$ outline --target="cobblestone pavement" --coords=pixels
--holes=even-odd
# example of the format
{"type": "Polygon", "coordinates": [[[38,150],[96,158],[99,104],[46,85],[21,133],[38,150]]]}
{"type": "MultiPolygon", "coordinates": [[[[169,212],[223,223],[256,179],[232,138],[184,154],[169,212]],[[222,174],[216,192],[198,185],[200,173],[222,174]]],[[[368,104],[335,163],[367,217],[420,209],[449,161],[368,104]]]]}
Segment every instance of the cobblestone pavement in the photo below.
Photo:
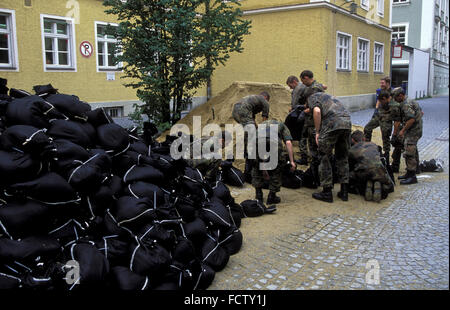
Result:
{"type": "MultiPolygon", "coordinates": [[[[224,270],[218,274],[210,289],[266,289],[270,290],[339,289],[449,289],[449,154],[448,97],[424,100],[420,102],[424,112],[424,136],[419,146],[421,159],[442,158],[445,163],[445,171],[441,173],[422,173],[419,177],[419,183],[405,188],[392,194],[394,198],[377,206],[355,208],[350,206],[342,207],[337,203],[324,205],[323,209],[316,210],[317,216],[301,217],[302,210],[278,210],[276,215],[267,215],[260,218],[244,219],[241,229],[244,236],[244,245],[240,252],[232,257],[224,270]],[[264,225],[279,225],[275,233],[265,234],[264,225]],[[378,278],[376,270],[377,265],[379,269],[378,278]]],[[[372,109],[351,114],[353,122],[363,126],[371,117],[372,109]]]]}

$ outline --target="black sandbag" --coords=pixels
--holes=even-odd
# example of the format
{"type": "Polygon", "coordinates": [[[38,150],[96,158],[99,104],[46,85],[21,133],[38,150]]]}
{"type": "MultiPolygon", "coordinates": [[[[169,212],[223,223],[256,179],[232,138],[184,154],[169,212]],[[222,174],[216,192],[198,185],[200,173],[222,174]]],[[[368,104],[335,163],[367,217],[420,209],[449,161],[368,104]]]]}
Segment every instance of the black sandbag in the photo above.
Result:
{"type": "Polygon", "coordinates": [[[127,185],[124,189],[124,194],[129,196],[133,196],[136,198],[142,198],[147,197],[155,201],[157,206],[164,204],[165,200],[165,196],[163,190],[158,186],[151,183],[143,182],[144,181],[140,181],[127,185]]]}
{"type": "Polygon", "coordinates": [[[59,94],[52,94],[46,97],[46,101],[47,101],[57,108],[56,109],[68,117],[73,120],[77,120],[86,121],[87,119],[86,113],[91,111],[91,106],[83,101],[80,101],[78,97],[73,95],[59,94]]]}
{"type": "Polygon", "coordinates": [[[202,206],[198,204],[197,204],[192,200],[186,197],[180,196],[176,196],[175,200],[173,203],[173,207],[174,207],[185,222],[190,222],[194,220],[197,216],[197,214],[196,210],[200,208],[202,206]]]}
{"type": "Polygon", "coordinates": [[[77,261],[80,267],[79,271],[80,275],[79,284],[82,286],[96,286],[98,285],[103,286],[108,273],[109,273],[109,264],[106,258],[93,244],[86,242],[77,242],[70,247],[70,251],[71,259],[77,261]]]}
{"type": "Polygon", "coordinates": [[[261,216],[267,213],[272,213],[277,210],[276,209],[275,205],[271,206],[267,208],[264,204],[259,202],[259,201],[255,199],[253,200],[246,200],[240,203],[245,217],[256,217],[261,216]]]}
{"type": "Polygon", "coordinates": [[[178,237],[177,242],[171,252],[172,259],[183,264],[187,264],[192,261],[196,259],[196,252],[193,243],[188,239],[184,237],[178,237]]]}
{"type": "Polygon", "coordinates": [[[157,218],[156,212],[154,209],[153,201],[147,197],[138,199],[134,197],[128,196],[124,196],[119,198],[116,204],[114,216],[119,226],[123,226],[131,229],[141,227],[145,224],[149,223],[157,218]]]}
{"type": "Polygon", "coordinates": [[[78,122],[72,121],[60,120],[56,120],[51,122],[50,127],[47,133],[50,136],[56,139],[64,139],[68,140],[85,148],[93,146],[95,140],[92,138],[96,135],[91,133],[92,129],[88,125],[93,126],[89,124],[82,124],[78,122]]]}
{"type": "Polygon", "coordinates": [[[34,159],[30,154],[13,151],[8,152],[0,150],[0,176],[9,176],[7,177],[0,177],[0,186],[9,185],[20,182],[31,180],[37,177],[42,170],[42,165],[41,161],[34,159]]]}
{"type": "Polygon", "coordinates": [[[314,174],[312,169],[314,168],[310,167],[304,172],[300,170],[296,170],[296,176],[298,176],[302,181],[302,186],[307,187],[305,188],[315,189],[319,186],[318,185],[315,179],[314,174]]]}
{"type": "Polygon", "coordinates": [[[128,151],[124,153],[117,156],[112,157],[112,169],[114,174],[122,178],[129,169],[135,165],[146,164],[148,163],[142,161],[143,156],[140,154],[136,152],[129,150],[128,151]]]}
{"type": "Polygon", "coordinates": [[[163,173],[158,169],[151,166],[145,165],[139,165],[141,166],[134,165],[126,172],[123,178],[123,182],[126,184],[134,183],[135,182],[142,181],[152,183],[158,185],[164,182],[165,177],[163,173]]]}
{"type": "Polygon", "coordinates": [[[149,156],[150,154],[150,150],[149,146],[142,141],[140,140],[136,140],[131,143],[129,150],[132,151],[136,152],[142,155],[149,156]]]}
{"type": "Polygon", "coordinates": [[[146,224],[148,225],[143,226],[137,234],[137,236],[142,244],[148,247],[152,245],[157,242],[163,246],[167,249],[171,249],[175,244],[177,239],[175,231],[166,229],[159,223],[146,224]]]}
{"type": "MultiPolygon", "coordinates": [[[[181,181],[181,188],[184,193],[191,196],[194,200],[198,201],[202,201],[208,198],[208,190],[207,185],[203,178],[203,177],[199,171],[190,167],[185,167],[184,174],[181,181]]],[[[209,186],[209,192],[210,190],[212,195],[212,190],[209,186]]]]}
{"type": "Polygon", "coordinates": [[[11,151],[17,150],[28,153],[37,157],[50,157],[54,155],[55,149],[53,143],[46,134],[44,129],[39,129],[35,127],[26,125],[15,125],[7,128],[0,136],[0,145],[4,150],[11,151]]]}
{"type": "Polygon", "coordinates": [[[232,227],[232,223],[228,209],[224,205],[220,203],[211,201],[204,204],[204,206],[199,213],[199,217],[206,223],[211,226],[222,228],[227,228],[232,227]]]}
{"type": "Polygon", "coordinates": [[[105,236],[100,240],[96,241],[96,246],[99,250],[106,258],[111,266],[125,265],[129,262],[130,258],[129,247],[128,241],[123,240],[117,235],[113,235],[111,236],[105,236]]]}
{"type": "Polygon", "coordinates": [[[113,119],[108,115],[103,107],[99,108],[97,108],[91,111],[86,112],[85,114],[87,117],[87,121],[95,127],[97,127],[106,124],[114,123],[113,119]]]}
{"type": "Polygon", "coordinates": [[[287,116],[284,123],[291,133],[292,135],[293,140],[299,141],[301,138],[302,133],[305,120],[304,106],[300,105],[299,105],[287,115],[287,116]]]}
{"type": "Polygon", "coordinates": [[[244,175],[242,171],[233,166],[229,167],[222,170],[222,174],[223,182],[227,184],[228,185],[240,187],[244,186],[245,180],[245,179],[244,175]]]}
{"type": "Polygon", "coordinates": [[[231,228],[223,232],[220,236],[219,240],[220,246],[224,248],[227,252],[229,255],[233,255],[237,253],[238,253],[242,246],[243,240],[243,236],[241,231],[236,227],[231,227],[231,228]]]}
{"type": "Polygon", "coordinates": [[[428,161],[426,160],[420,162],[419,167],[422,172],[443,172],[444,170],[442,161],[439,159],[432,159],[428,161]]]}
{"type": "Polygon", "coordinates": [[[28,261],[37,257],[40,256],[50,257],[61,251],[61,245],[54,239],[49,237],[41,236],[32,236],[19,240],[13,240],[6,238],[0,238],[0,260],[9,261],[28,261]]]}
{"type": "Polygon", "coordinates": [[[221,200],[224,204],[225,205],[232,203],[234,200],[232,196],[231,195],[229,188],[221,181],[216,181],[216,183],[212,186],[213,194],[213,195],[221,200]]]}
{"type": "Polygon", "coordinates": [[[44,233],[50,222],[50,211],[48,207],[40,203],[33,201],[13,201],[1,206],[0,207],[0,232],[3,230],[6,235],[16,239],[30,236],[33,234],[37,234],[44,233]]]}
{"type": "Polygon", "coordinates": [[[170,253],[163,247],[157,244],[154,244],[150,247],[143,246],[142,244],[133,244],[130,248],[130,252],[132,253],[130,262],[129,266],[131,271],[135,272],[142,275],[149,275],[155,278],[159,278],[162,277],[168,268],[171,261],[170,253]]]}
{"type": "Polygon", "coordinates": [[[41,96],[46,96],[50,95],[55,94],[58,92],[58,89],[56,89],[50,84],[46,84],[48,85],[37,85],[33,86],[33,90],[34,90],[36,95],[41,96]]]}
{"type": "Polygon", "coordinates": [[[102,232],[103,230],[105,234],[110,235],[117,235],[126,238],[132,236],[134,236],[134,233],[130,230],[128,228],[119,226],[117,221],[112,213],[110,209],[107,209],[103,218],[103,227],[102,232]]]}
{"type": "Polygon", "coordinates": [[[9,88],[7,86],[7,79],[1,78],[0,79],[0,95],[7,95],[9,88]]]}
{"type": "Polygon", "coordinates": [[[212,268],[207,264],[202,263],[201,265],[201,269],[198,275],[197,276],[196,285],[195,283],[194,289],[202,290],[206,289],[211,285],[214,280],[215,276],[215,272],[213,268],[212,268]]]}
{"type": "Polygon", "coordinates": [[[39,201],[45,204],[54,205],[71,203],[80,200],[77,194],[67,181],[62,177],[55,173],[51,172],[45,174],[38,178],[32,181],[19,183],[14,184],[8,187],[7,191],[9,195],[21,197],[25,196],[31,199],[39,201]]]}
{"type": "Polygon", "coordinates": [[[121,290],[133,290],[133,291],[150,289],[150,281],[148,276],[143,276],[133,272],[127,267],[121,266],[116,266],[111,270],[115,286],[121,290]]]}
{"type": "Polygon", "coordinates": [[[21,280],[19,277],[1,272],[0,273],[0,290],[7,289],[16,289],[21,287],[21,280]]]}
{"type": "Polygon", "coordinates": [[[293,189],[297,189],[302,187],[303,182],[301,177],[297,171],[291,172],[293,171],[290,171],[289,167],[285,167],[282,172],[282,186],[288,188],[293,189]]]}
{"type": "Polygon", "coordinates": [[[238,204],[234,202],[234,198],[233,201],[225,206],[227,209],[230,216],[231,223],[232,225],[237,227],[238,229],[241,225],[241,218],[246,216],[243,214],[242,207],[238,204]]]}
{"type": "Polygon", "coordinates": [[[58,172],[67,173],[69,169],[79,165],[79,161],[83,162],[89,159],[90,156],[87,150],[81,146],[70,141],[65,139],[56,139],[53,141],[56,149],[55,159],[52,163],[52,168],[58,172]]]}
{"type": "Polygon", "coordinates": [[[50,232],[49,230],[48,235],[58,241],[62,245],[64,246],[75,240],[77,240],[86,234],[86,229],[78,221],[73,219],[70,219],[63,223],[58,223],[55,225],[51,225],[50,232]]]}
{"type": "Polygon", "coordinates": [[[9,94],[11,97],[16,98],[22,98],[26,97],[33,96],[32,94],[24,90],[20,89],[11,88],[9,94]]]}
{"type": "Polygon", "coordinates": [[[28,273],[22,278],[22,282],[23,288],[27,289],[42,290],[46,290],[54,288],[53,285],[54,285],[53,281],[51,277],[42,277],[40,278],[36,277],[32,274],[28,273]]]}
{"type": "Polygon", "coordinates": [[[207,232],[207,228],[205,223],[201,218],[197,217],[193,221],[185,223],[183,223],[183,229],[185,234],[187,238],[193,242],[194,244],[198,244],[203,242],[207,236],[206,237],[207,232]]]}
{"type": "Polygon", "coordinates": [[[8,125],[27,125],[36,127],[40,129],[49,127],[49,120],[54,119],[61,119],[65,117],[55,109],[54,106],[50,104],[38,96],[34,95],[32,96],[28,96],[18,99],[13,100],[7,107],[6,113],[6,117],[8,125]]]}
{"type": "Polygon", "coordinates": [[[97,140],[100,146],[104,149],[109,152],[109,151],[115,154],[119,153],[124,152],[129,148],[130,144],[130,140],[128,132],[122,127],[113,123],[97,126],[97,140]]]}
{"type": "Polygon", "coordinates": [[[120,197],[119,195],[122,189],[122,183],[120,178],[116,176],[111,175],[107,180],[103,182],[99,189],[94,193],[86,197],[86,201],[85,201],[88,205],[90,212],[92,216],[102,216],[105,210],[111,208],[116,200],[120,197]]]}
{"type": "Polygon", "coordinates": [[[222,270],[227,264],[230,256],[224,248],[220,246],[218,240],[216,240],[210,236],[206,238],[201,250],[201,258],[204,263],[210,266],[213,270],[217,272],[222,270]]]}

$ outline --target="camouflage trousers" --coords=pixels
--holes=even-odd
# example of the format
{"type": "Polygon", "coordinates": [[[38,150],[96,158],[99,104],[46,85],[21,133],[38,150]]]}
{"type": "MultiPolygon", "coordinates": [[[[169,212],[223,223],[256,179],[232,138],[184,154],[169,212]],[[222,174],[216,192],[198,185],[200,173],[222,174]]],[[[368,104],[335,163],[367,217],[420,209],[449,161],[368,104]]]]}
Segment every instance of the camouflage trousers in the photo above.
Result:
{"type": "Polygon", "coordinates": [[[308,155],[308,127],[304,126],[302,131],[299,142],[299,149],[300,157],[302,158],[306,158],[308,155]]]}
{"type": "Polygon", "coordinates": [[[233,119],[238,123],[244,126],[251,123],[255,124],[255,120],[254,120],[252,112],[242,107],[242,104],[238,103],[236,103],[233,108],[232,115],[233,119]]]}
{"type": "Polygon", "coordinates": [[[218,172],[220,167],[221,161],[221,159],[188,159],[185,161],[189,164],[188,165],[195,169],[198,169],[206,180],[212,182],[216,181],[217,175],[218,172]]]}
{"type": "MultiPolygon", "coordinates": [[[[269,183],[269,190],[275,192],[279,192],[282,184],[282,164],[280,161],[277,166],[274,170],[267,170],[268,173],[270,178],[269,183]]],[[[259,163],[255,162],[252,171],[252,185],[256,188],[263,188],[264,184],[264,182],[263,171],[259,169],[259,163]]]]}
{"type": "MultiPolygon", "coordinates": [[[[405,161],[406,161],[406,152],[405,154],[406,148],[404,142],[406,140],[402,140],[400,145],[395,146],[392,155],[392,164],[391,166],[397,170],[400,166],[400,162],[402,154],[403,153],[404,153],[405,161]]],[[[409,154],[412,154],[412,152],[415,152],[415,155],[414,155],[417,166],[420,163],[419,158],[418,150],[416,145],[415,150],[410,148],[409,146],[410,152],[409,154]]],[[[417,143],[414,144],[417,145],[417,143]]]]}
{"type": "Polygon", "coordinates": [[[408,135],[408,133],[405,134],[404,145],[405,150],[404,152],[404,156],[406,164],[406,170],[409,171],[413,171],[415,172],[419,163],[418,154],[417,144],[419,139],[421,138],[421,135],[416,135],[412,134],[408,135]]]}
{"type": "Polygon", "coordinates": [[[386,120],[378,113],[374,113],[371,119],[364,128],[364,133],[366,141],[371,141],[372,135],[373,130],[379,126],[382,134],[383,150],[385,153],[389,154],[391,145],[390,139],[393,127],[393,122],[390,120],[386,120]]]}
{"type": "Polygon", "coordinates": [[[375,167],[367,169],[362,169],[350,172],[349,175],[350,180],[351,180],[355,182],[361,182],[365,184],[365,182],[369,180],[374,181],[379,181],[381,184],[390,185],[391,183],[390,177],[389,177],[388,173],[384,167],[380,165],[380,166],[375,168],[375,167]]]}
{"type": "Polygon", "coordinates": [[[335,155],[337,175],[336,178],[339,183],[349,183],[349,174],[348,151],[350,147],[350,141],[351,129],[340,129],[324,134],[319,135],[319,144],[318,149],[320,161],[319,168],[320,185],[325,188],[333,187],[333,170],[331,162],[331,158],[333,150],[335,155]]]}
{"type": "Polygon", "coordinates": [[[312,159],[312,164],[320,165],[319,164],[319,157],[318,148],[315,139],[315,128],[313,127],[305,127],[305,128],[307,132],[307,140],[309,151],[309,153],[312,159]]]}

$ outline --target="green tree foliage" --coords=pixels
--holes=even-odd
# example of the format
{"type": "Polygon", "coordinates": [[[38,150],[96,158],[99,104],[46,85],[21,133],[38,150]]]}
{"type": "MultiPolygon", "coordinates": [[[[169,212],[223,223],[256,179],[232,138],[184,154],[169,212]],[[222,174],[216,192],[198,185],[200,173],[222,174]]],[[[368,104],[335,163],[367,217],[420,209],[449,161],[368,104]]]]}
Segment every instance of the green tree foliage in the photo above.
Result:
{"type": "Polygon", "coordinates": [[[238,0],[223,1],[219,0],[104,0],[107,13],[115,15],[120,23],[114,33],[118,39],[116,61],[123,63],[123,68],[126,78],[131,78],[126,86],[136,89],[138,98],[146,104],[139,108],[141,112],[147,114],[150,119],[158,123],[174,123],[179,120],[181,110],[190,103],[194,90],[208,82],[216,67],[225,64],[232,52],[242,52],[243,37],[249,33],[250,21],[243,19],[238,0]]]}

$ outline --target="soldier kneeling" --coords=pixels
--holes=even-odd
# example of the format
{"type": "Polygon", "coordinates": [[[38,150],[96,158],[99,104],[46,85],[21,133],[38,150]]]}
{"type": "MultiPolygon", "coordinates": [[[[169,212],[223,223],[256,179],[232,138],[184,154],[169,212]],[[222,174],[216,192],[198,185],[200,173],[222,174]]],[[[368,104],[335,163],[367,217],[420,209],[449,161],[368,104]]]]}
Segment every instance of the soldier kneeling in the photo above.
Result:
{"type": "Polygon", "coordinates": [[[352,146],[349,151],[349,162],[350,172],[349,176],[350,182],[350,190],[355,193],[364,195],[366,200],[378,202],[386,198],[388,194],[394,191],[394,183],[391,178],[386,167],[381,159],[381,154],[380,147],[374,143],[365,141],[364,135],[362,131],[356,130],[351,135],[351,144],[352,146]]]}

